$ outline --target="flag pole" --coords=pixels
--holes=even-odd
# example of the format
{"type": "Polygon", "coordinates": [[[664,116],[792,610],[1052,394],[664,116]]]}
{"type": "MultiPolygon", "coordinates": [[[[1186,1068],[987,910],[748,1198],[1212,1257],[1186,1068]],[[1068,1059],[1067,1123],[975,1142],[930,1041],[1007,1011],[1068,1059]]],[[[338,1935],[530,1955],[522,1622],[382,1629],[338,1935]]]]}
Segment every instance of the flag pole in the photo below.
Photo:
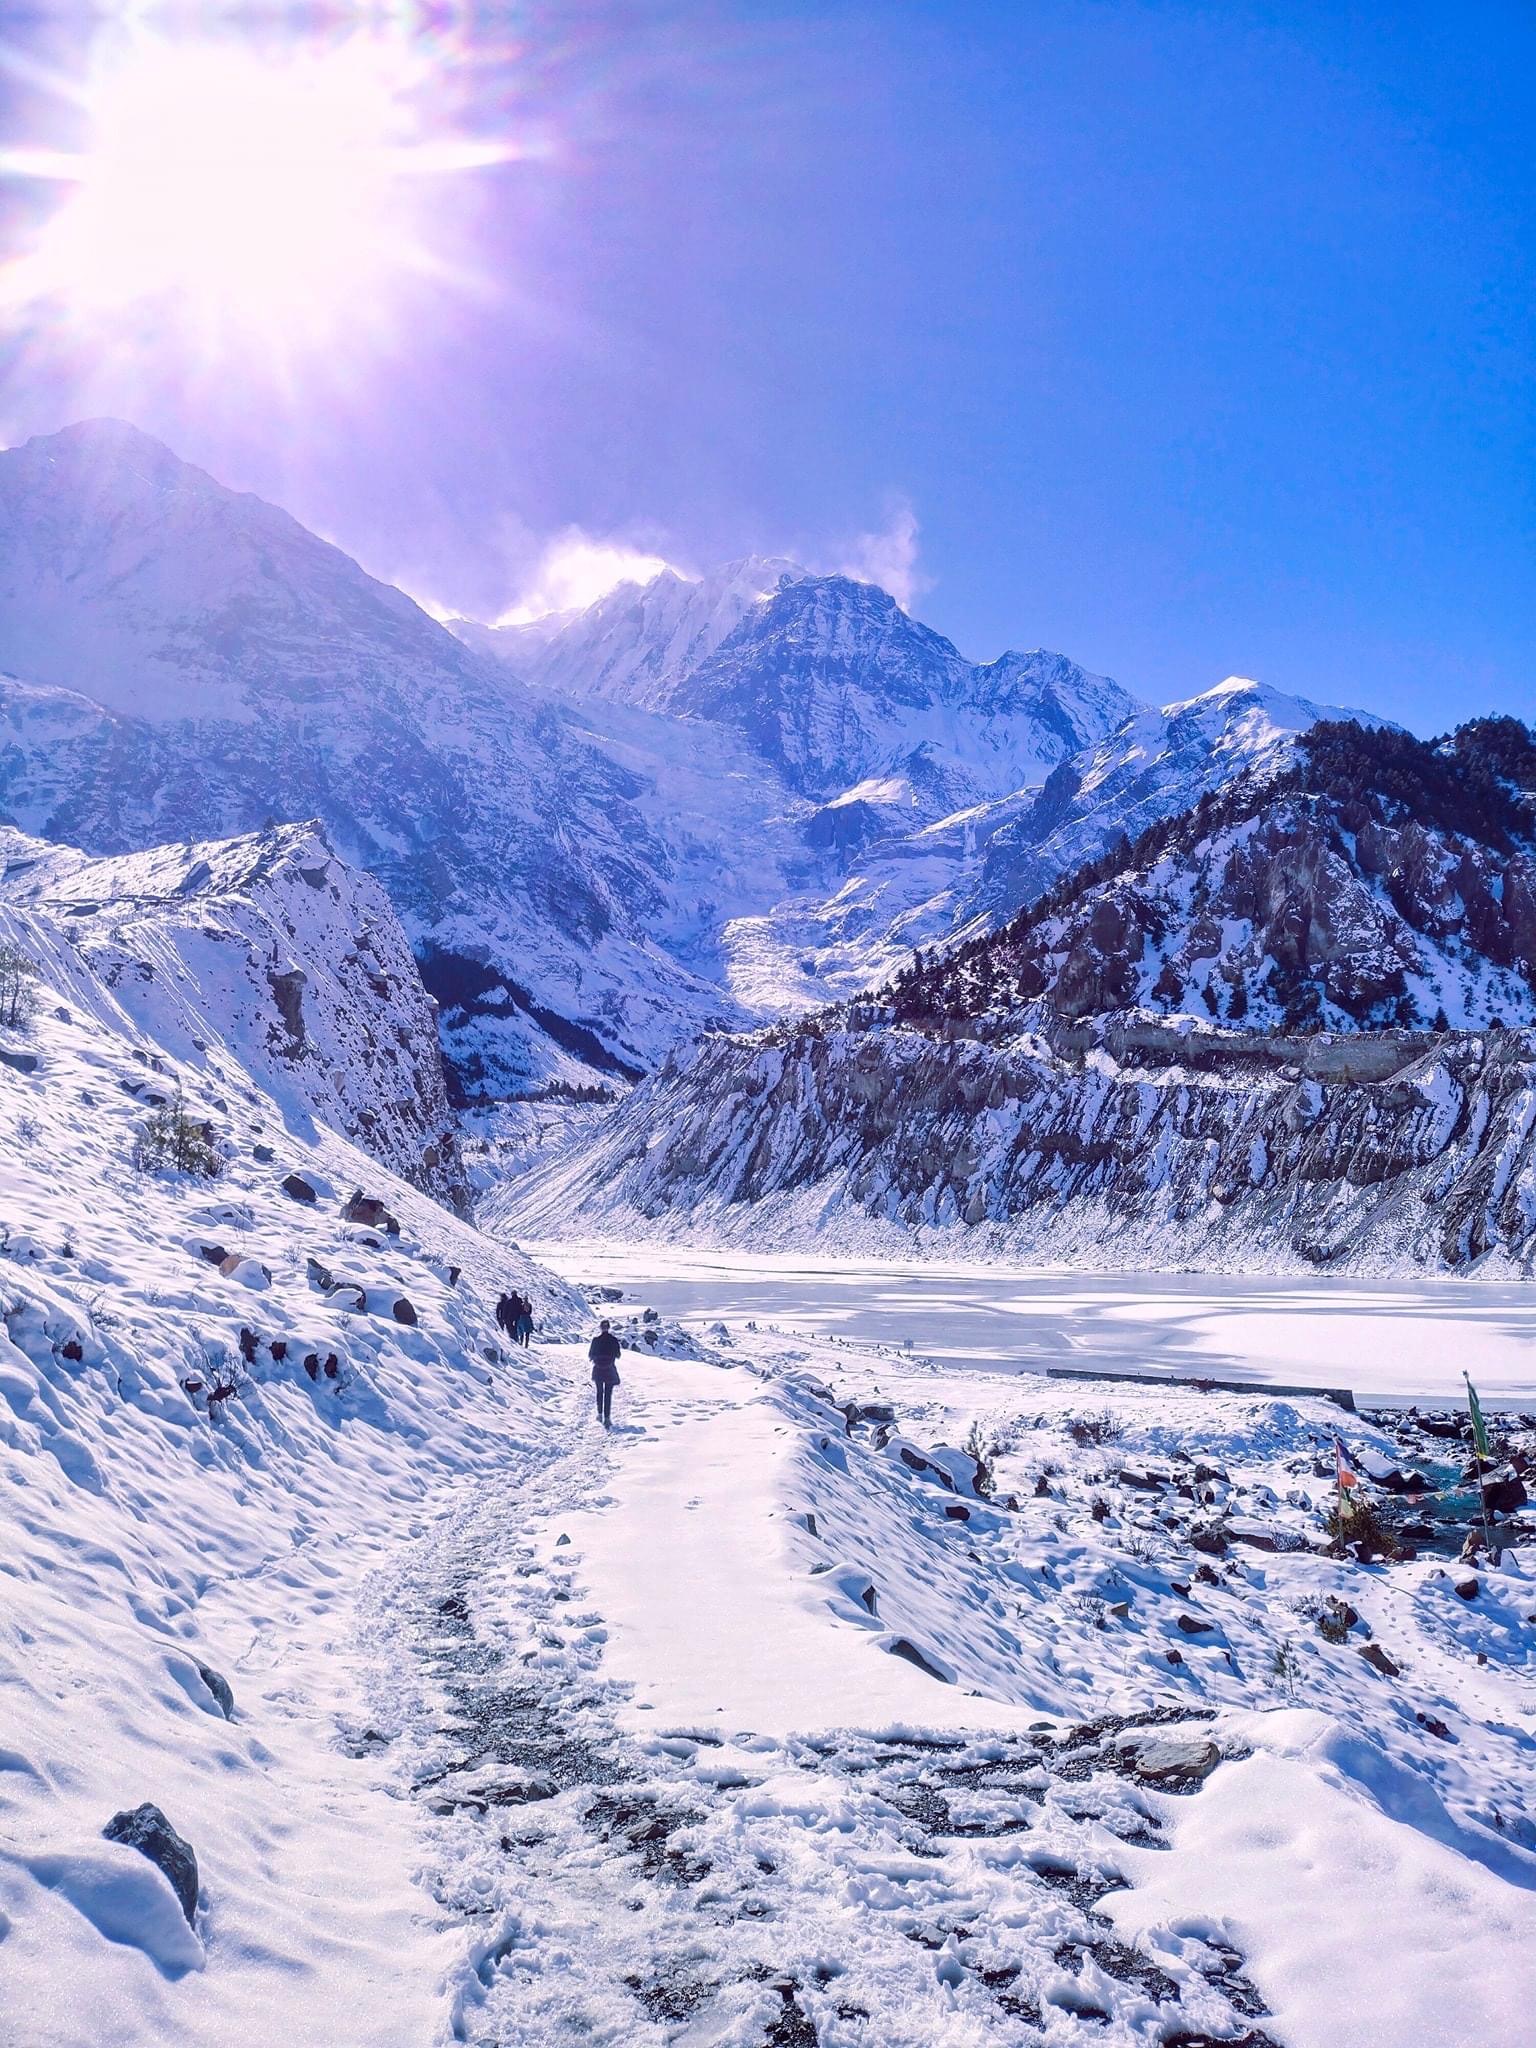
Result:
{"type": "Polygon", "coordinates": [[[1474,1461],[1486,1548],[1491,1566],[1500,1563],[1501,1553],[1494,1541],[1486,1495],[1483,1466],[1492,1462],[1490,1447],[1480,1406],[1468,1372],[1464,1371],[1463,1376],[1466,1384],[1469,1410],[1473,1426],[1474,1461]]]}

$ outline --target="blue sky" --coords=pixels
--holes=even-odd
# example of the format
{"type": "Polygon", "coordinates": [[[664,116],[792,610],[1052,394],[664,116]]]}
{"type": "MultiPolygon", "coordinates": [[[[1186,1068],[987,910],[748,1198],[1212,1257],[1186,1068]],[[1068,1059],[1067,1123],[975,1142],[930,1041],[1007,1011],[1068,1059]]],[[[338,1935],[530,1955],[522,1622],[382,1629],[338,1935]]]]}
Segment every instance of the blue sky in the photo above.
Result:
{"type": "MultiPolygon", "coordinates": [[[[1051,645],[1157,699],[1191,693],[1233,672],[1394,715],[1424,731],[1494,706],[1536,717],[1536,403],[1535,12],[1528,6],[923,4],[659,3],[524,11],[519,46],[501,41],[512,10],[469,11],[441,50],[465,125],[538,130],[550,147],[461,182],[443,231],[478,284],[429,288],[383,338],[360,303],[318,359],[265,380],[256,365],[193,365],[173,328],[136,356],[14,347],[0,398],[0,428],[10,440],[89,410],[121,411],[232,482],[276,498],[376,569],[445,604],[488,616],[527,593],[546,549],[569,529],[697,568],[749,550],[788,552],[822,567],[885,558],[914,581],[914,609],[979,658],[1011,645],[1051,645]]],[[[48,107],[12,80],[6,132],[48,125],[48,107]]],[[[47,55],[62,67],[73,55],[54,18],[47,55]]]]}

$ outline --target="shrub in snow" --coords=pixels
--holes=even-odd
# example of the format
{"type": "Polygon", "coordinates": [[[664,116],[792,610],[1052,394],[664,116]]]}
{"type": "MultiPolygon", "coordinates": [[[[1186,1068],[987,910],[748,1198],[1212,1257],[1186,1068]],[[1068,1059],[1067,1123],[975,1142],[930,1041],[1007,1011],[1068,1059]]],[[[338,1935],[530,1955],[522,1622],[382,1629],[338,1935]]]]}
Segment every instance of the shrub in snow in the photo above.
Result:
{"type": "Polygon", "coordinates": [[[1349,1549],[1364,1561],[1375,1555],[1390,1558],[1395,1556],[1398,1548],[1395,1530],[1373,1501],[1346,1494],[1330,1510],[1325,1523],[1332,1554],[1342,1554],[1349,1549]]]}
{"type": "Polygon", "coordinates": [[[1107,1411],[1092,1415],[1074,1417],[1067,1422],[1067,1432],[1078,1446],[1101,1446],[1118,1440],[1123,1434],[1123,1425],[1107,1411]]]}
{"type": "Polygon", "coordinates": [[[134,1164],[142,1170],[152,1172],[170,1168],[197,1178],[214,1178],[221,1172],[223,1162],[214,1142],[212,1124],[189,1116],[179,1091],[173,1099],[157,1106],[137,1134],[133,1154],[134,1164]]]}
{"type": "Polygon", "coordinates": [[[40,970],[33,960],[9,942],[0,941],[0,1025],[13,1030],[23,1028],[35,1012],[37,1001],[37,986],[40,970]]]}

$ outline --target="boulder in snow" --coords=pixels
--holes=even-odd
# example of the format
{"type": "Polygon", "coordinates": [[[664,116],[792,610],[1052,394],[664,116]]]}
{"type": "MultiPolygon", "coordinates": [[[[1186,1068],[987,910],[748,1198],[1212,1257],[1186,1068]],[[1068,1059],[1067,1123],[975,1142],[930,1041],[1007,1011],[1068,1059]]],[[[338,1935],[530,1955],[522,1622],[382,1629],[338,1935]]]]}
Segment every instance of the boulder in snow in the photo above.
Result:
{"type": "Polygon", "coordinates": [[[195,1853],[185,1839],[180,1836],[158,1806],[147,1802],[134,1809],[118,1811],[103,1829],[104,1838],[136,1849],[163,1872],[176,1895],[189,1926],[194,1922],[199,1889],[198,1868],[195,1853]]]}
{"type": "Polygon", "coordinates": [[[305,1205],[314,1205],[317,1200],[317,1192],[313,1185],[302,1176],[295,1172],[290,1172],[280,1183],[283,1192],[295,1201],[305,1205]]]}
{"type": "Polygon", "coordinates": [[[344,1206],[342,1213],[344,1220],[369,1228],[380,1229],[392,1236],[400,1235],[400,1225],[381,1199],[364,1195],[361,1191],[355,1191],[344,1206]]]}
{"type": "Polygon", "coordinates": [[[234,1699],[232,1689],[226,1679],[213,1668],[198,1661],[196,1667],[200,1678],[217,1703],[226,1720],[234,1720],[234,1699]]]}
{"type": "Polygon", "coordinates": [[[1209,1776],[1221,1759],[1220,1749],[1208,1739],[1139,1733],[1124,1738],[1117,1746],[1132,1775],[1166,1790],[1192,1790],[1209,1776]]]}

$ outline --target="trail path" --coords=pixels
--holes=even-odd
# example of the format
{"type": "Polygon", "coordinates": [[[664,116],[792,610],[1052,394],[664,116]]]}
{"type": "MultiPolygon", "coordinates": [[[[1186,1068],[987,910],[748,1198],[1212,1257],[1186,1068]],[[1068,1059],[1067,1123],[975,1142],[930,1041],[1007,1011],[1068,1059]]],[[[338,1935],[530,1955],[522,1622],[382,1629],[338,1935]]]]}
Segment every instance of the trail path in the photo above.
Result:
{"type": "Polygon", "coordinates": [[[783,1556],[792,1435],[749,1371],[628,1356],[612,1437],[589,1420],[590,1394],[576,1377],[561,1449],[477,1489],[373,1589],[368,1626],[376,1663],[372,1724],[357,1739],[390,1750],[399,1781],[430,1810],[428,1886],[444,1909],[481,1929],[452,1995],[452,2038],[507,2048],[558,2048],[559,2043],[738,2044],[742,2048],[976,2048],[989,2043],[1150,2042],[1263,2041],[1260,2001],[1216,1927],[1127,1946],[1097,1908],[1165,1845],[1168,1819],[1188,1794],[1154,1791],[1099,1763],[1102,1727],[1074,1747],[1048,1744],[1036,1714],[970,1697],[826,1621],[783,1556]]]}

